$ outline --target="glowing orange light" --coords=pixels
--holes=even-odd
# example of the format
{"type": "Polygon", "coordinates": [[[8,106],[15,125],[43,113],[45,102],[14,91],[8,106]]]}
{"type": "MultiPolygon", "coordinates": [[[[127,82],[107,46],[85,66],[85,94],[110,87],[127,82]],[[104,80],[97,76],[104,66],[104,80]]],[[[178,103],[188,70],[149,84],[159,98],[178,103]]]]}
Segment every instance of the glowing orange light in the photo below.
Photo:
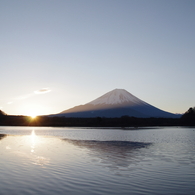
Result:
{"type": "Polygon", "coordinates": [[[38,116],[34,114],[33,114],[29,116],[33,119],[34,119],[38,116]]]}

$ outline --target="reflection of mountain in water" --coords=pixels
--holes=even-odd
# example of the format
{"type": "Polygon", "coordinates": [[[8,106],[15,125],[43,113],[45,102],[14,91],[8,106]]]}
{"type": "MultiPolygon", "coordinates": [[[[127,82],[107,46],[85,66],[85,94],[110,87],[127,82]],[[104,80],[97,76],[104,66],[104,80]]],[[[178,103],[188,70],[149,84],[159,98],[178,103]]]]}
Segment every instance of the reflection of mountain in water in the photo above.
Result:
{"type": "Polygon", "coordinates": [[[74,140],[64,139],[64,140],[77,146],[80,148],[85,148],[89,150],[88,154],[92,156],[92,161],[97,162],[99,162],[105,166],[107,166],[112,169],[116,170],[120,170],[129,169],[130,165],[134,165],[141,161],[145,157],[143,151],[139,150],[148,147],[152,144],[150,143],[137,142],[123,141],[103,141],[83,140],[74,140]]]}
{"type": "Polygon", "coordinates": [[[4,134],[0,134],[0,140],[6,137],[8,135],[4,134]]]}

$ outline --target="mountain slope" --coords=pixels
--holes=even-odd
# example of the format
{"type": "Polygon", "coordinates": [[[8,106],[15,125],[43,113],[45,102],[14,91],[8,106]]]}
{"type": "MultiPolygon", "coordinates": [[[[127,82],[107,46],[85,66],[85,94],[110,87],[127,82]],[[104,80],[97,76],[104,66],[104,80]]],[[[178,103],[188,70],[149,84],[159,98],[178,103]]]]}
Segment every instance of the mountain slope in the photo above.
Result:
{"type": "Polygon", "coordinates": [[[125,90],[123,89],[116,89],[112,91],[111,91],[96,99],[88,103],[88,104],[99,105],[97,104],[116,105],[120,105],[124,104],[129,105],[135,105],[144,104],[146,103],[137,98],[125,90]]]}
{"type": "Polygon", "coordinates": [[[115,89],[88,103],[84,105],[77,106],[73,108],[63,111],[56,116],[77,117],[120,117],[126,115],[134,117],[138,117],[142,118],[153,117],[174,118],[178,117],[179,116],[159,109],[141,100],[130,93],[123,89],[115,89]]]}

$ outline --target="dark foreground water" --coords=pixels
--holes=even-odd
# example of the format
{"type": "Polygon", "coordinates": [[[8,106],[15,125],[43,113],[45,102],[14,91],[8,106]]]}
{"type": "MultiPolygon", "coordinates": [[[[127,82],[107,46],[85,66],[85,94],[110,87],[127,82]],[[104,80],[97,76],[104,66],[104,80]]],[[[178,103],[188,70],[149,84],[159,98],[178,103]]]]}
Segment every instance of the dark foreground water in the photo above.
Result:
{"type": "Polygon", "coordinates": [[[185,194],[189,195],[195,193],[195,128],[171,127],[151,129],[134,130],[98,129],[61,128],[31,127],[0,127],[0,195],[31,195],[76,194],[82,195],[105,194],[126,194],[130,195],[139,194],[149,195],[154,194],[185,194]]]}

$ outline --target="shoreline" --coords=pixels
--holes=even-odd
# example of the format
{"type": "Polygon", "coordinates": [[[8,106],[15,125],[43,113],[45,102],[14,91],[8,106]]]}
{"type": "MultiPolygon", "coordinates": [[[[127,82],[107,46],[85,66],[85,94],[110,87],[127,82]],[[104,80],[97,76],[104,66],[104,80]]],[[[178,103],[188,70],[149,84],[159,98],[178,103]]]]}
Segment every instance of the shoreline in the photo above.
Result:
{"type": "Polygon", "coordinates": [[[106,118],[102,117],[90,118],[73,118],[59,117],[37,116],[36,118],[32,118],[28,116],[20,116],[2,115],[4,116],[0,116],[0,126],[27,126],[54,127],[87,127],[108,128],[116,128],[114,127],[127,129],[128,128],[134,129],[146,127],[151,127],[182,126],[195,126],[195,121],[193,120],[187,120],[182,118],[139,118],[133,117],[123,116],[119,118],[106,118]]]}

